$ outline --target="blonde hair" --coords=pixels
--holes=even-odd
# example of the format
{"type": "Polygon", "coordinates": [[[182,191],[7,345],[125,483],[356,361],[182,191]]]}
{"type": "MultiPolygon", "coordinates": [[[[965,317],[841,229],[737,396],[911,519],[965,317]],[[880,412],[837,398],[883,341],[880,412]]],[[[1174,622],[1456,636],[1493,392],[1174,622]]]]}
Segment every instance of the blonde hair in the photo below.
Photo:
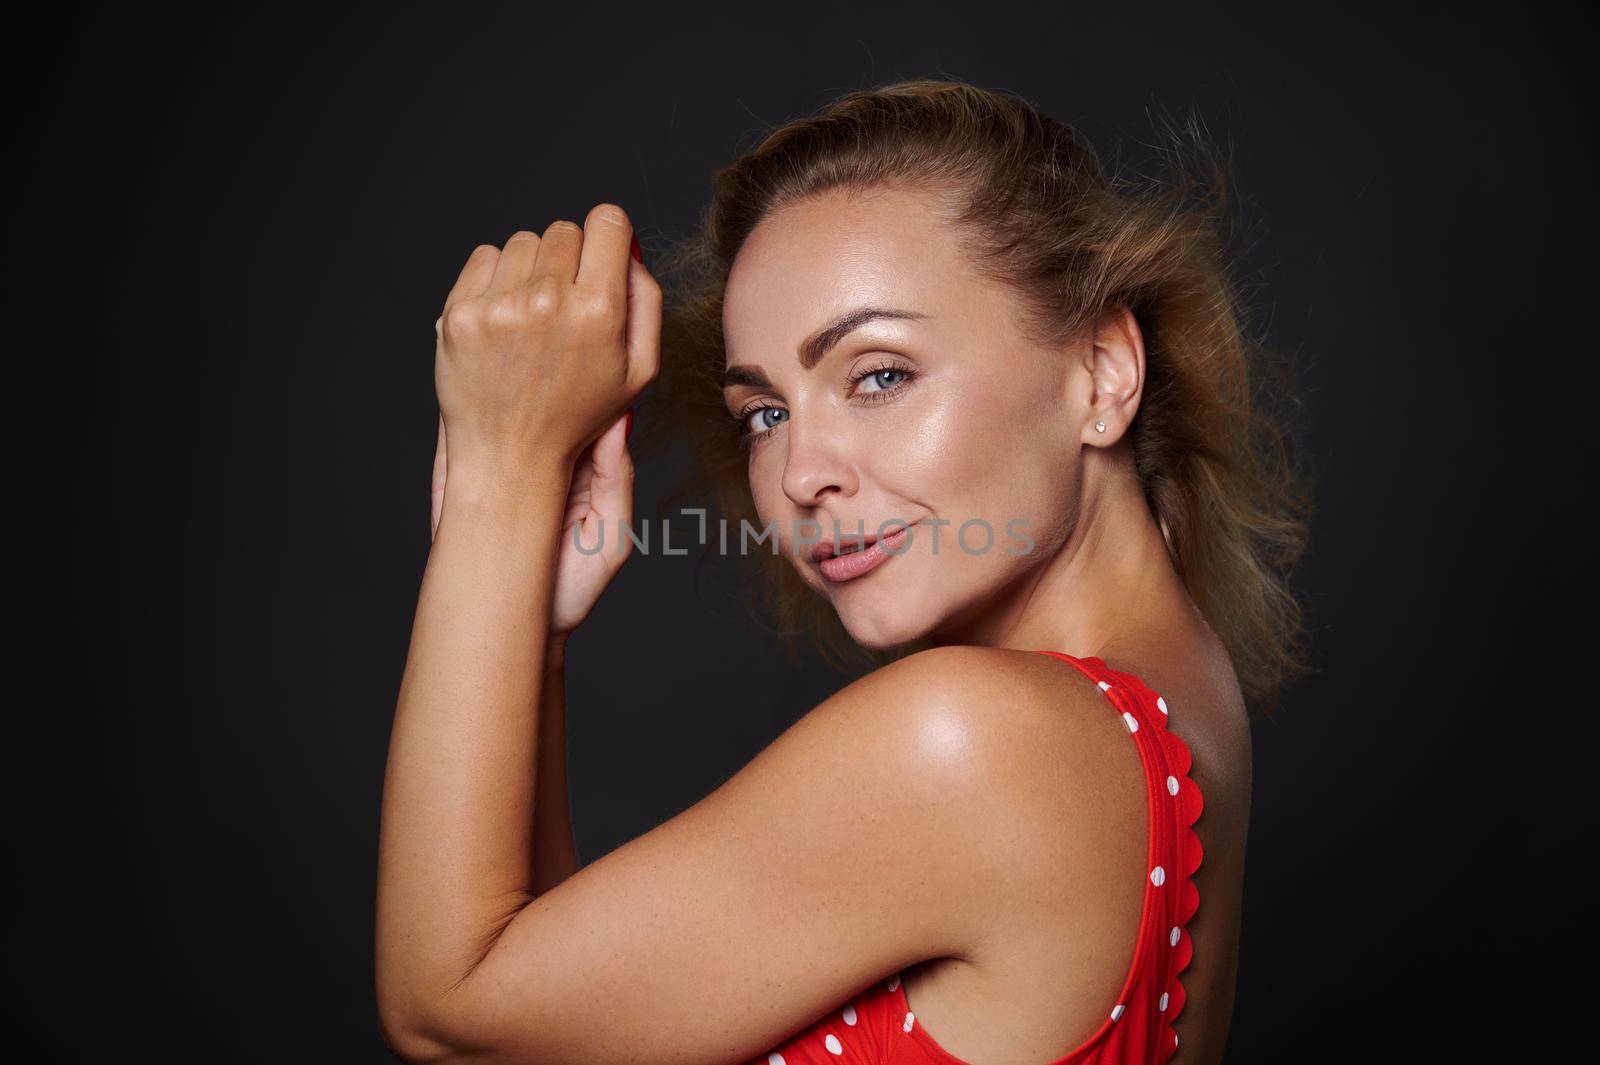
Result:
{"type": "MultiPolygon", "coordinates": [[[[1285,430],[1260,403],[1285,397],[1284,388],[1261,388],[1256,376],[1281,371],[1245,333],[1243,304],[1225,268],[1227,184],[1221,167],[1194,123],[1178,137],[1196,151],[1168,150],[1169,177],[1137,180],[1109,174],[1076,131],[1012,94],[950,80],[915,79],[849,93],[815,114],[786,123],[713,177],[713,196],[692,236],[647,259],[666,291],[661,374],[641,407],[636,451],[642,456],[680,438],[688,442],[697,470],[673,497],[709,486],[713,504],[736,533],[743,520],[760,529],[748,482],[747,456],[721,398],[723,294],[733,259],[756,224],[786,205],[828,190],[894,185],[929,189],[953,204],[979,270],[1018,291],[1028,312],[1023,328],[1046,343],[1073,337],[1119,305],[1134,312],[1146,344],[1146,384],[1130,432],[1135,465],[1149,506],[1189,594],[1228,651],[1252,716],[1269,716],[1287,679],[1306,673],[1303,612],[1288,580],[1308,538],[1309,476],[1290,461],[1285,430]]],[[[884,664],[922,645],[873,652],[853,642],[829,603],[810,589],[784,556],[755,551],[792,658],[803,637],[834,667],[884,664]]]]}

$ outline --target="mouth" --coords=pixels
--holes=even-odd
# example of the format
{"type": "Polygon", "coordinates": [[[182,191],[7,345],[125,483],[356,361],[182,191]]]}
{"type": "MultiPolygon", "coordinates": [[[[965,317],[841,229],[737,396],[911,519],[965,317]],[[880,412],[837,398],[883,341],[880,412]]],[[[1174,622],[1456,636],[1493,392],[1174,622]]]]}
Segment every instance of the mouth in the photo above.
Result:
{"type": "MultiPolygon", "coordinates": [[[[842,536],[836,541],[824,541],[815,545],[810,553],[810,559],[815,563],[820,563],[827,559],[855,553],[860,553],[872,547],[879,539],[878,534],[867,533],[860,537],[852,536],[842,536]]],[[[893,536],[902,530],[894,530],[888,536],[893,536]]]]}
{"type": "Polygon", "coordinates": [[[837,541],[820,542],[813,550],[811,557],[825,578],[836,583],[854,579],[876,568],[896,555],[909,534],[910,525],[895,529],[881,537],[871,534],[860,537],[842,537],[837,541]]]}

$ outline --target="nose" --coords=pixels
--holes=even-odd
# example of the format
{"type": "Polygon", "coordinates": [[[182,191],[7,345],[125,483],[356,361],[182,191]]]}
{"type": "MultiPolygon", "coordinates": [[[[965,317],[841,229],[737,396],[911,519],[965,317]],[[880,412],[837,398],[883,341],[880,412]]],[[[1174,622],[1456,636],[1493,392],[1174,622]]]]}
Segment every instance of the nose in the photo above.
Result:
{"type": "Polygon", "coordinates": [[[801,425],[799,419],[792,419],[786,429],[788,447],[782,481],[783,490],[795,505],[802,508],[811,508],[821,505],[830,490],[847,497],[856,494],[859,480],[848,439],[825,425],[817,425],[815,418],[810,425],[801,425]]]}

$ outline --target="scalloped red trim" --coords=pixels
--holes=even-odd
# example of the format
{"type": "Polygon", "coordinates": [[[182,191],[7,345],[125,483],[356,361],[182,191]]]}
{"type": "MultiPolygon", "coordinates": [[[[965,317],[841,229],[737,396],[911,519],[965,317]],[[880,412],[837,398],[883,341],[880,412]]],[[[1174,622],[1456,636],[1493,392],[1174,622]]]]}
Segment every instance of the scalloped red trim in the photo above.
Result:
{"type": "Polygon", "coordinates": [[[1200,894],[1192,879],[1204,857],[1203,847],[1193,826],[1204,809],[1204,795],[1189,774],[1193,764],[1192,755],[1184,741],[1168,728],[1169,715],[1164,698],[1145,684],[1136,674],[1115,669],[1096,656],[1078,657],[1055,651],[1038,651],[1071,663],[1092,680],[1113,682],[1111,687],[1101,689],[1113,706],[1118,706],[1114,693],[1119,686],[1132,696],[1140,726],[1152,726],[1162,751],[1169,777],[1178,783],[1175,797],[1178,857],[1182,878],[1177,923],[1172,930],[1179,936],[1167,981],[1169,1000],[1158,1033],[1157,1065],[1163,1065],[1177,1051],[1178,1037],[1172,1026],[1186,1004],[1186,994],[1180,976],[1193,959],[1193,944],[1186,926],[1198,908],[1200,894]]]}

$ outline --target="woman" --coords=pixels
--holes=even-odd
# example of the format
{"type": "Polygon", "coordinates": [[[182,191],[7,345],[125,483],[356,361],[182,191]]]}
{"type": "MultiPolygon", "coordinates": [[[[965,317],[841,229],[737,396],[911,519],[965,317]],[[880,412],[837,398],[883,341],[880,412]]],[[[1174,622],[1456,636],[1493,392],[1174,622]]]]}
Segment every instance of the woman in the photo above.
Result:
{"type": "Polygon", "coordinates": [[[1298,671],[1299,611],[1284,579],[1305,538],[1298,481],[1256,448],[1246,342],[1220,260],[1213,202],[1114,184],[1068,128],[1013,97],[954,82],[919,80],[855,94],[780,130],[722,174],[682,291],[663,324],[663,291],[642,263],[627,214],[613,204],[473,252],[445,303],[435,361],[441,424],[433,541],[396,715],[384,795],[377,924],[377,988],[384,1039],[404,1060],[591,1063],[1024,1062],[1220,1060],[1232,1007],[1251,775],[1248,712],[1270,710],[1282,680],[1298,671]],[[630,403],[660,374],[656,395],[720,487],[729,517],[774,530],[785,617],[854,641],[882,664],[812,710],[709,797],[579,870],[565,795],[562,649],[630,550],[616,525],[631,520],[630,403]]]}

